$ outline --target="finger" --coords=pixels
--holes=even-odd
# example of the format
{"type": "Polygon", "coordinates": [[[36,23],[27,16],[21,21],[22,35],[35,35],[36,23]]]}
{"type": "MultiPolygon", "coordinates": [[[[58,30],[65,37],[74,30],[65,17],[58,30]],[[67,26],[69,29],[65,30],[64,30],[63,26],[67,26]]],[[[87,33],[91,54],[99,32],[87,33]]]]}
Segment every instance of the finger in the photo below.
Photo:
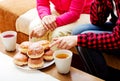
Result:
{"type": "Polygon", "coordinates": [[[63,39],[62,42],[61,40],[58,46],[58,48],[60,48],[64,49],[66,47],[66,43],[63,39]]]}
{"type": "Polygon", "coordinates": [[[52,47],[58,44],[60,42],[57,41],[55,41],[48,46],[51,47],[52,47]]]}
{"type": "Polygon", "coordinates": [[[36,34],[36,38],[40,38],[41,36],[41,34],[36,34]]]}
{"type": "Polygon", "coordinates": [[[32,31],[29,35],[30,38],[32,38],[32,31]]]}
{"type": "Polygon", "coordinates": [[[54,30],[57,26],[56,22],[54,21],[57,19],[50,18],[51,20],[50,19],[51,26],[51,30],[54,30]]]}
{"type": "Polygon", "coordinates": [[[55,41],[49,45],[51,46],[49,47],[52,47],[60,43],[61,40],[57,40],[55,41]]]}
{"type": "Polygon", "coordinates": [[[49,25],[48,22],[44,22],[44,27],[48,30],[52,30],[51,27],[50,23],[49,25]]]}
{"type": "Polygon", "coordinates": [[[42,24],[45,29],[48,30],[48,28],[46,24],[42,21],[42,24]]]}
{"type": "Polygon", "coordinates": [[[58,38],[53,38],[52,41],[54,41],[58,40],[58,38]]]}
{"type": "Polygon", "coordinates": [[[52,25],[53,31],[57,26],[56,22],[53,22],[52,25]]]}
{"type": "Polygon", "coordinates": [[[62,46],[57,48],[63,49],[66,49],[67,46],[65,45],[62,46]]]}
{"type": "Polygon", "coordinates": [[[68,46],[64,49],[69,49],[72,48],[68,46]]]}
{"type": "Polygon", "coordinates": [[[48,28],[48,29],[52,31],[53,30],[53,26],[55,25],[53,25],[51,20],[49,19],[48,18],[47,22],[45,22],[48,28]]]}
{"type": "Polygon", "coordinates": [[[53,31],[54,29],[54,24],[52,23],[53,24],[49,24],[51,25],[50,30],[53,31]]]}
{"type": "Polygon", "coordinates": [[[34,37],[38,38],[39,37],[37,32],[34,32],[34,37]]]}
{"type": "Polygon", "coordinates": [[[34,30],[32,30],[32,32],[30,33],[30,37],[31,39],[34,35],[34,30]]]}

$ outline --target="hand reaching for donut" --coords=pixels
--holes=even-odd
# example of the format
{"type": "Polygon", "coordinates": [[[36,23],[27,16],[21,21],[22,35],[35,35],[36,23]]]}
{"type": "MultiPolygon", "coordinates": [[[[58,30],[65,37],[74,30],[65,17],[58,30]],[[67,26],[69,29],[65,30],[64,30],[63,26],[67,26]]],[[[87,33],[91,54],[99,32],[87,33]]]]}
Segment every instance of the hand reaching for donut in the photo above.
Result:
{"type": "Polygon", "coordinates": [[[44,36],[47,31],[47,29],[43,27],[37,27],[35,28],[34,28],[30,34],[30,38],[34,37],[39,38],[43,36],[44,36]]]}
{"type": "Polygon", "coordinates": [[[65,37],[53,38],[53,43],[49,46],[52,47],[56,45],[57,45],[57,48],[65,49],[69,49],[77,45],[77,36],[63,36],[65,37]]]}

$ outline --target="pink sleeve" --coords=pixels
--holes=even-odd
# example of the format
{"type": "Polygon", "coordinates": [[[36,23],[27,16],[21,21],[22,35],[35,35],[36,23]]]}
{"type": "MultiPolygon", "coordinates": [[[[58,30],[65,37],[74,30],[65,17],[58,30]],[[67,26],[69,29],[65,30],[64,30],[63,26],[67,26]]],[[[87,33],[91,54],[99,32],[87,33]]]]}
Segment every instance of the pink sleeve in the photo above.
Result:
{"type": "Polygon", "coordinates": [[[57,17],[56,22],[58,26],[66,25],[67,24],[71,23],[75,21],[79,18],[81,13],[82,13],[86,0],[72,0],[69,10],[69,11],[57,17]]]}
{"type": "Polygon", "coordinates": [[[50,9],[50,5],[49,0],[37,0],[37,10],[40,18],[42,18],[47,15],[50,15],[51,14],[50,9]]]}

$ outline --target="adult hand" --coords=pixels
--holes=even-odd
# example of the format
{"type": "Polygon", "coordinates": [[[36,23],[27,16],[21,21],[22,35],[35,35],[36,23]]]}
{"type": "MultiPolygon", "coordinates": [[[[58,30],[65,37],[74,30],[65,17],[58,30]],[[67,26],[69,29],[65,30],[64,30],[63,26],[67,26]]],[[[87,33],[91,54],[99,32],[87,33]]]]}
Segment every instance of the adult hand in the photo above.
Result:
{"type": "Polygon", "coordinates": [[[37,27],[35,28],[34,28],[30,34],[30,38],[34,37],[38,38],[43,36],[47,31],[44,27],[37,27]]]}
{"type": "Polygon", "coordinates": [[[51,31],[55,29],[57,26],[56,21],[55,23],[56,19],[56,16],[54,15],[47,15],[49,16],[44,16],[42,19],[42,24],[47,30],[51,30],[51,31]]]}
{"type": "Polygon", "coordinates": [[[53,38],[53,43],[49,46],[51,47],[55,46],[56,44],[58,48],[65,49],[69,49],[77,45],[77,36],[63,36],[65,37],[53,38]]]}

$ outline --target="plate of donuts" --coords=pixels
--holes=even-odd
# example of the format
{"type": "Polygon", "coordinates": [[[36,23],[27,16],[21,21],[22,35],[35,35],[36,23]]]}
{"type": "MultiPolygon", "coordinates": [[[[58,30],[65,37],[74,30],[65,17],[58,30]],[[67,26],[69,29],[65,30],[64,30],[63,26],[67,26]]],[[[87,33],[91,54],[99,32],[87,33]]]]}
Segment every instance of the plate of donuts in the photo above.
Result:
{"type": "Polygon", "coordinates": [[[46,68],[52,65],[53,64],[54,64],[53,54],[53,50],[50,49],[49,45],[49,41],[45,40],[41,40],[43,41],[33,42],[25,41],[20,44],[18,48],[19,50],[19,52],[14,55],[13,59],[13,63],[14,63],[16,67],[27,70],[40,69],[46,68]]]}
{"type": "Polygon", "coordinates": [[[25,70],[30,70],[43,69],[48,67],[54,64],[54,60],[50,61],[43,61],[45,62],[40,64],[43,65],[39,67],[39,65],[37,66],[37,63],[36,65],[37,67],[35,67],[34,66],[33,64],[33,66],[31,65],[32,66],[28,65],[18,65],[14,64],[15,66],[15,67],[25,70]],[[34,67],[35,68],[32,68],[30,67],[34,67]]]}

